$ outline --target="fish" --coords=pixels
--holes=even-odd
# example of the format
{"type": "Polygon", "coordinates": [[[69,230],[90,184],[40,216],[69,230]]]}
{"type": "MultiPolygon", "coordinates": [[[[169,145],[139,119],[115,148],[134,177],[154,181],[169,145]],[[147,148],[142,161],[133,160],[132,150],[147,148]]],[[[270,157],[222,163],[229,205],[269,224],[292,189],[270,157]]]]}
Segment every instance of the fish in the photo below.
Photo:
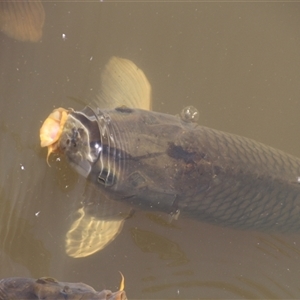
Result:
{"type": "Polygon", "coordinates": [[[122,278],[120,290],[116,292],[112,292],[109,290],[105,290],[98,292],[88,285],[83,283],[78,283],[60,282],[53,278],[49,277],[42,277],[37,279],[21,277],[17,277],[5,278],[0,280],[0,300],[22,299],[26,300],[45,299],[61,300],[65,299],[76,300],[127,300],[126,294],[124,290],[124,278],[122,274],[122,278]]]}
{"type": "MultiPolygon", "coordinates": [[[[95,102],[80,111],[70,111],[57,142],[57,150],[64,155],[73,169],[83,176],[107,198],[130,207],[137,207],[144,210],[163,212],[175,219],[182,216],[217,225],[241,229],[280,232],[299,232],[300,226],[300,159],[276,149],[248,138],[202,126],[197,122],[198,114],[195,108],[188,106],[177,116],[125,105],[114,108],[99,108],[95,102]]],[[[123,82],[132,77],[121,78],[113,84],[120,86],[114,90],[121,91],[123,82]]],[[[120,99],[126,103],[126,88],[123,93],[119,92],[120,99]]],[[[109,89],[104,94],[109,95],[109,89]]],[[[131,86],[136,86],[137,82],[131,86]]]]}
{"type": "Polygon", "coordinates": [[[16,40],[26,42],[38,42],[42,38],[43,32],[43,28],[45,20],[45,13],[44,8],[40,0],[33,1],[29,0],[22,0],[16,1],[12,0],[6,1],[1,0],[0,3],[0,30],[8,36],[16,40]]]}

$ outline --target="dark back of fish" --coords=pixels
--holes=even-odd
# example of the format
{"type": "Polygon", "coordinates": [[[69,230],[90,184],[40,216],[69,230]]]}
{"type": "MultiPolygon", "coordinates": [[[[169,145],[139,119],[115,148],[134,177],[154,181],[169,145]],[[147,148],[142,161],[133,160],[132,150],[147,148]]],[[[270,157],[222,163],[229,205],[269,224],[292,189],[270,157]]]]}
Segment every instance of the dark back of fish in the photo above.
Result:
{"type": "MultiPolygon", "coordinates": [[[[107,119],[109,137],[102,141],[102,155],[92,167],[88,178],[115,199],[127,202],[143,208],[182,214],[208,222],[242,228],[282,231],[296,231],[300,229],[300,160],[285,153],[249,139],[215,130],[192,123],[188,123],[175,116],[153,112],[124,108],[114,110],[98,111],[98,119],[107,119]]],[[[93,145],[93,138],[89,143],[93,145]]]]}

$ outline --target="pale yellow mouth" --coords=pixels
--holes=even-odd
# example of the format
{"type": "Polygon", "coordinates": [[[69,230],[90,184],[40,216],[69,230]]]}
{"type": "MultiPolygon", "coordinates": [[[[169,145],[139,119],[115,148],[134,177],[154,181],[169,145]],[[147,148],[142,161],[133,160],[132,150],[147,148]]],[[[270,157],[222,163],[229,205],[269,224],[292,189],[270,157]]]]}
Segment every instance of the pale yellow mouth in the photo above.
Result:
{"type": "Polygon", "coordinates": [[[49,166],[48,160],[51,153],[55,153],[58,152],[58,141],[60,137],[65,123],[70,112],[70,111],[63,108],[57,108],[52,111],[52,112],[47,118],[40,129],[40,133],[41,147],[48,147],[47,162],[49,166]]]}

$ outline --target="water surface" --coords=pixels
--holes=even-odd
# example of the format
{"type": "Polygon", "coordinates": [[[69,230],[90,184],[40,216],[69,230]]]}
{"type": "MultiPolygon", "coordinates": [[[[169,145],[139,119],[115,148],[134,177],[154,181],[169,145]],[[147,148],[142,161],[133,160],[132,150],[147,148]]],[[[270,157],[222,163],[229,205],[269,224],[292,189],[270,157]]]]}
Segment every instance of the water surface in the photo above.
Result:
{"type": "Polygon", "coordinates": [[[46,18],[42,40],[37,43],[19,42],[0,34],[0,114],[0,277],[19,276],[35,277],[51,276],[64,281],[82,281],[98,289],[117,289],[119,285],[119,269],[124,274],[127,294],[130,299],[263,298],[300,298],[300,235],[271,234],[218,227],[180,217],[170,224],[165,215],[138,211],[126,223],[120,236],[102,251],[86,258],[76,259],[66,256],[64,246],[65,233],[74,220],[73,213],[80,203],[85,181],[72,171],[63,160],[51,160],[51,169],[46,164],[46,150],[40,149],[38,131],[42,122],[52,109],[59,106],[80,109],[98,94],[101,69],[112,55],[130,59],[143,69],[153,87],[153,109],[159,111],[177,115],[186,105],[193,105],[200,110],[200,124],[252,138],[300,157],[299,120],[300,105],[299,96],[300,42],[299,21],[300,3],[129,3],[105,2],[93,3],[53,2],[44,3],[46,18]]]}

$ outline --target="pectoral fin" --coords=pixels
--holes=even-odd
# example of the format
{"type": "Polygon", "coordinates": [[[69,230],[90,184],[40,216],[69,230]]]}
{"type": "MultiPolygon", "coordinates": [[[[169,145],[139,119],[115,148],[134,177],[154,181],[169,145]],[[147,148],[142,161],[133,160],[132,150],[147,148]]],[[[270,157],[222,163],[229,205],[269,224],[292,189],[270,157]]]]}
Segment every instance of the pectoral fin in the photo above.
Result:
{"type": "Polygon", "coordinates": [[[123,225],[125,219],[108,220],[102,219],[98,219],[86,213],[84,207],[83,207],[78,210],[79,218],[72,224],[70,229],[66,235],[66,241],[65,245],[66,249],[66,253],[70,256],[75,258],[84,257],[91,255],[97,252],[106,247],[109,243],[113,241],[117,235],[121,232],[123,225]]]}
{"type": "Polygon", "coordinates": [[[66,235],[65,244],[66,253],[70,256],[76,258],[89,256],[103,249],[118,236],[122,229],[125,219],[131,214],[131,209],[127,206],[120,202],[117,202],[109,199],[103,194],[99,194],[99,190],[96,189],[91,185],[87,183],[83,197],[82,206],[77,210],[75,219],[66,235]]]}

